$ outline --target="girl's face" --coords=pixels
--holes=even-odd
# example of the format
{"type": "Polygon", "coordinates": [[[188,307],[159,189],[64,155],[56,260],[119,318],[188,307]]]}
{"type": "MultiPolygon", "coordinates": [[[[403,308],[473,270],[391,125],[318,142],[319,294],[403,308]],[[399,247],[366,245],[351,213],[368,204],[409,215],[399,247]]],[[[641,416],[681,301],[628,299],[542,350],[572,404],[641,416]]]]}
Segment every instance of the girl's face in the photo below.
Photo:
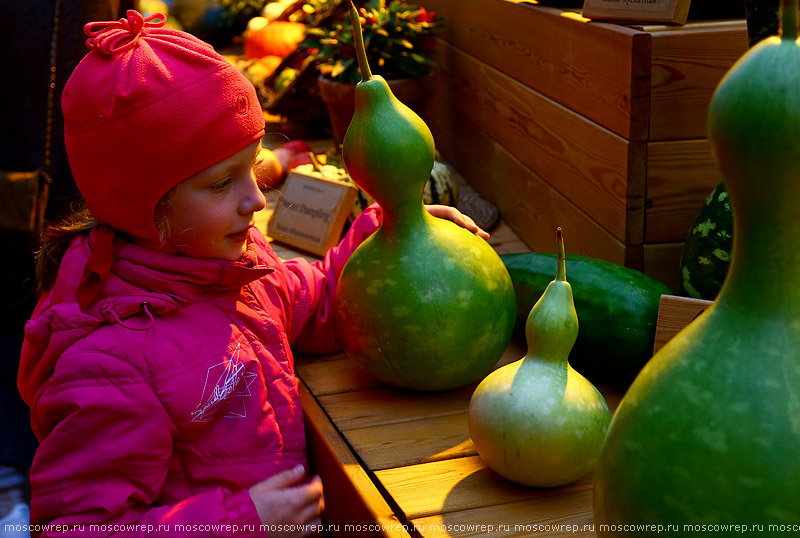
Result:
{"type": "Polygon", "coordinates": [[[265,207],[265,199],[252,173],[253,162],[260,148],[260,141],[256,141],[237,153],[185,180],[176,187],[170,198],[168,214],[169,232],[166,238],[168,244],[184,256],[235,261],[244,254],[250,229],[254,224],[254,213],[265,207]]]}

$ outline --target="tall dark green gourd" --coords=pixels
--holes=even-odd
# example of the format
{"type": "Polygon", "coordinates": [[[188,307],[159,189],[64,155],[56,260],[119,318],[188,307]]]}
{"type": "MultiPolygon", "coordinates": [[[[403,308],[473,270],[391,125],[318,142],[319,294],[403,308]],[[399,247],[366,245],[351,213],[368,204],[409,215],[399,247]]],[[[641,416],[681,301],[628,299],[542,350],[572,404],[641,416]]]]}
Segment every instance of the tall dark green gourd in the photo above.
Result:
{"type": "Polygon", "coordinates": [[[504,265],[488,243],[452,222],[432,217],[422,205],[422,192],[434,162],[434,142],[429,129],[416,114],[395,98],[383,77],[371,74],[364,50],[358,14],[351,1],[350,9],[362,78],[355,91],[355,113],[343,143],[343,162],[352,179],[378,202],[382,210],[382,226],[355,251],[343,269],[337,288],[335,310],[338,332],[347,354],[385,384],[420,390],[443,390],[466,384],[486,374],[497,363],[507,344],[514,324],[515,306],[513,287],[504,265]]]}
{"type": "MultiPolygon", "coordinates": [[[[632,535],[621,532],[623,524],[746,524],[766,532],[770,525],[789,525],[795,534],[800,520],[800,283],[796,276],[800,261],[800,114],[800,47],[797,42],[797,0],[782,0],[782,36],[765,39],[746,53],[720,82],[709,108],[708,135],[734,210],[734,240],[730,270],[714,305],[663,347],[644,368],[623,399],[613,419],[601,459],[596,469],[595,516],[600,536],[632,535]]],[[[714,535],[733,535],[737,530],[714,535]]]]}

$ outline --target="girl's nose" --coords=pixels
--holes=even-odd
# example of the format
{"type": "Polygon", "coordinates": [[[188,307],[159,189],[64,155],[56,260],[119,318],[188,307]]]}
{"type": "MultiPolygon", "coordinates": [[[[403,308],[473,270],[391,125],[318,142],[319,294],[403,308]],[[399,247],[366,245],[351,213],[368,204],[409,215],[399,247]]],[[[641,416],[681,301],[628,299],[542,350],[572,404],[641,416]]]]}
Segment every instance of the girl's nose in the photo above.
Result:
{"type": "Polygon", "coordinates": [[[246,195],[240,204],[240,213],[243,214],[258,212],[266,207],[266,201],[262,192],[259,188],[256,180],[253,174],[250,172],[246,195]]]}

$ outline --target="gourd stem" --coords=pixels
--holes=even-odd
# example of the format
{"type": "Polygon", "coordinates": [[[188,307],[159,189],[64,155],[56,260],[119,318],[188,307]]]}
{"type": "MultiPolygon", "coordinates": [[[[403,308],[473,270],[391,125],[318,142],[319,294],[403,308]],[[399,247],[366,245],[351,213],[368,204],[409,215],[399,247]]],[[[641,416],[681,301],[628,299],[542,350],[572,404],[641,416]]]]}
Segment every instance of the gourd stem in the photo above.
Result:
{"type": "Polygon", "coordinates": [[[356,49],[358,62],[363,82],[372,79],[372,74],[368,62],[361,28],[360,19],[358,12],[354,4],[353,0],[347,0],[349,4],[354,42],[356,49]]]}
{"type": "Polygon", "coordinates": [[[781,0],[780,9],[781,13],[780,18],[780,34],[782,39],[796,41],[798,34],[797,7],[797,0],[781,0]]]}
{"type": "Polygon", "coordinates": [[[566,281],[565,256],[565,250],[564,246],[562,228],[558,226],[556,230],[557,254],[557,271],[556,280],[562,281],[566,281]]]}

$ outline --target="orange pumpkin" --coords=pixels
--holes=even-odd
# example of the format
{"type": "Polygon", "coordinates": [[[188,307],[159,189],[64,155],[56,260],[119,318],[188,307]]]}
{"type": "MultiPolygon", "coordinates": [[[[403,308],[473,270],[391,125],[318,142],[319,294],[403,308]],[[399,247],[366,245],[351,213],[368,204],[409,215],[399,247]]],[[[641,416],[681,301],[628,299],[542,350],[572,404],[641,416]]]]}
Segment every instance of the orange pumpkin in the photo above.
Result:
{"type": "Polygon", "coordinates": [[[285,21],[273,21],[262,28],[248,32],[244,40],[244,52],[247,59],[258,58],[271,55],[283,58],[295,49],[297,45],[305,37],[305,25],[299,22],[285,21]]]}
{"type": "Polygon", "coordinates": [[[247,74],[262,81],[268,76],[272,74],[282,61],[281,57],[270,55],[260,58],[247,68],[246,69],[247,74]]]}

